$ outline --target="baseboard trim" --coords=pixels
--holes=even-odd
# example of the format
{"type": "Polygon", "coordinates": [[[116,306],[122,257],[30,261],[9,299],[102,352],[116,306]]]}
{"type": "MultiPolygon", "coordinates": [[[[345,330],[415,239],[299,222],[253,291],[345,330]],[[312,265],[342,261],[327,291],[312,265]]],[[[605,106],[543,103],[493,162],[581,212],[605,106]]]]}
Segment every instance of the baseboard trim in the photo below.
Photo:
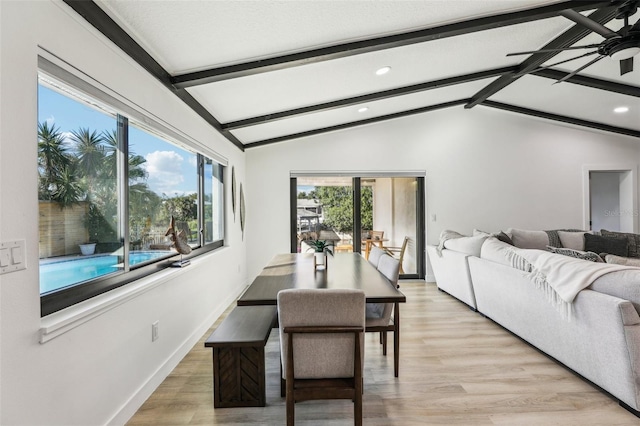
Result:
{"type": "Polygon", "coordinates": [[[242,287],[236,292],[232,294],[213,311],[193,332],[138,389],[117,411],[109,420],[106,425],[122,425],[126,424],[180,362],[189,352],[230,304],[232,303],[245,291],[246,287],[242,287]]]}

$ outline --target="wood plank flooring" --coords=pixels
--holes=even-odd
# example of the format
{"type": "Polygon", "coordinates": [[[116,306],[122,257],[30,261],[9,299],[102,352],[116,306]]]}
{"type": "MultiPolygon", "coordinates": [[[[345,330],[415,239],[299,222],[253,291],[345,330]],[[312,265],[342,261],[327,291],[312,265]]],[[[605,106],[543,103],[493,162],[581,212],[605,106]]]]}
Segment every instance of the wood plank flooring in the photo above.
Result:
{"type": "MultiPolygon", "coordinates": [[[[433,283],[401,281],[401,290],[407,297],[407,303],[401,306],[400,378],[393,377],[393,348],[391,335],[388,357],[383,357],[376,333],[366,334],[363,410],[365,425],[581,425],[640,425],[639,419],[618,405],[617,401],[594,386],[447,294],[439,291],[433,283]]],[[[285,403],[279,392],[279,345],[277,329],[273,330],[266,348],[267,407],[213,409],[212,351],[204,346],[204,341],[220,322],[220,318],[132,418],[127,425],[285,425],[285,403]]],[[[346,401],[310,401],[296,404],[296,425],[353,425],[352,405],[346,401]]]]}

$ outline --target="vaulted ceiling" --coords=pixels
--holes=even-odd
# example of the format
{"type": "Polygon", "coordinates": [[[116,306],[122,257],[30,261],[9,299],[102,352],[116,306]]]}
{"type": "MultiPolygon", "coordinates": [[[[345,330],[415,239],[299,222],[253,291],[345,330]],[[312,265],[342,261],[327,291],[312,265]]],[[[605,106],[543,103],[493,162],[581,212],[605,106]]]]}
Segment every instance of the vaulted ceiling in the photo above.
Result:
{"type": "MultiPolygon", "coordinates": [[[[145,1],[104,0],[90,1],[64,0],[70,6],[176,94],[239,149],[248,148],[444,108],[496,108],[640,138],[640,54],[635,57],[635,70],[622,75],[618,61],[607,56],[561,83],[554,84],[598,56],[593,55],[570,61],[562,61],[597,49],[582,49],[511,56],[507,53],[603,43],[605,38],[570,17],[570,8],[616,32],[623,27],[623,19],[616,19],[617,10],[625,1],[448,0],[393,0],[227,1],[179,0],[145,1]],[[616,107],[628,107],[627,113],[613,112],[616,107]],[[391,69],[383,75],[376,74],[383,66],[391,69]]],[[[640,20],[640,12],[633,12],[629,24],[640,20]]]]}

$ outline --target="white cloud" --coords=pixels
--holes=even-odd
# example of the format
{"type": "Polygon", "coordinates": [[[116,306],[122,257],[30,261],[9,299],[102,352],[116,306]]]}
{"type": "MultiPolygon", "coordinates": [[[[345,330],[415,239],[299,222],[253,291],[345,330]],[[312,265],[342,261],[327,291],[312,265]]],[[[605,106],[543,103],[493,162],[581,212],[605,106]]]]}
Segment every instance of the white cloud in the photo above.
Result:
{"type": "Polygon", "coordinates": [[[143,166],[148,173],[148,183],[152,190],[159,194],[164,193],[169,196],[173,196],[176,193],[181,194],[184,192],[176,189],[184,182],[184,178],[182,174],[182,166],[185,159],[174,151],[154,151],[145,156],[146,162],[143,166]]]}

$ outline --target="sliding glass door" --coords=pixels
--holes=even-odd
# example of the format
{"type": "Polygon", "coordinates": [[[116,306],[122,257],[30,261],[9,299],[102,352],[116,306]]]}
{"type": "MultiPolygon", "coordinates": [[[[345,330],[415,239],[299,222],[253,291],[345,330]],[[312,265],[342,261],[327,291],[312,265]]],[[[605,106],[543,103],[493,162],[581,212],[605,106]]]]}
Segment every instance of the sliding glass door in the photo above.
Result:
{"type": "Polygon", "coordinates": [[[367,258],[372,247],[376,245],[401,261],[401,278],[425,278],[424,256],[425,232],[424,177],[388,174],[374,175],[370,173],[351,176],[340,176],[321,173],[291,173],[291,252],[303,252],[312,251],[309,242],[315,239],[325,240],[333,245],[335,252],[358,252],[367,258]]]}

